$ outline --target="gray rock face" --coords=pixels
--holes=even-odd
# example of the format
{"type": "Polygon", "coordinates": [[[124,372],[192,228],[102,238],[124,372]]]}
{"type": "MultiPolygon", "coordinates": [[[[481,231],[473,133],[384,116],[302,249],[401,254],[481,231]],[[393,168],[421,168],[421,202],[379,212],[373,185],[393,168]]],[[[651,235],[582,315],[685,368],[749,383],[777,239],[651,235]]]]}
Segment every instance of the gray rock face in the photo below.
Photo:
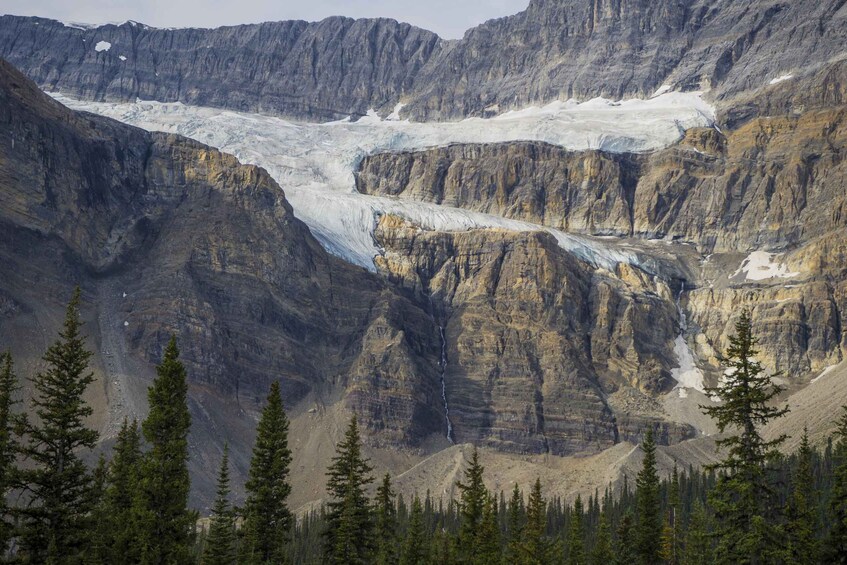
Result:
{"type": "Polygon", "coordinates": [[[371,108],[382,108],[410,90],[417,72],[441,46],[435,34],[389,19],[357,20],[333,16],[318,23],[287,21],[211,29],[155,29],[131,22],[86,30],[69,27],[51,20],[6,16],[0,17],[0,55],[14,64],[47,91],[57,90],[87,99],[179,101],[190,104],[272,113],[325,121],[365,113],[371,108]]]}
{"type": "Polygon", "coordinates": [[[391,20],[355,20],[334,17],[317,23],[291,21],[203,30],[197,29],[161,30],[130,23],[87,30],[74,29],[49,20],[8,16],[0,17],[0,56],[9,59],[42,87],[92,99],[133,100],[137,97],[265,112],[315,120],[362,114],[372,107],[386,114],[399,102],[407,103],[402,115],[417,119],[445,119],[492,114],[525,105],[572,98],[648,96],[664,83],[680,89],[713,89],[712,96],[724,100],[763,86],[784,73],[802,74],[843,53],[847,44],[847,7],[839,0],[718,0],[533,0],[525,12],[485,23],[467,32],[463,40],[448,42],[431,33],[391,20]],[[110,50],[94,50],[100,40],[111,43],[110,50]]]}

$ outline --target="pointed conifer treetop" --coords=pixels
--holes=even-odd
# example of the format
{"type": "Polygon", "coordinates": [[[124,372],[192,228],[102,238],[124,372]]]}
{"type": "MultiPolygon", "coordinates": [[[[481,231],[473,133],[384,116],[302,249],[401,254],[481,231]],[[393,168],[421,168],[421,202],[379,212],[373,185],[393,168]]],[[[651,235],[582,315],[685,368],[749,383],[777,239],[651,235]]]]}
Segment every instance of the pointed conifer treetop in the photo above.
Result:
{"type": "Polygon", "coordinates": [[[372,563],[376,542],[373,538],[374,523],[371,506],[365,490],[368,485],[373,482],[372,467],[362,453],[362,444],[355,414],[351,419],[343,440],[337,445],[336,453],[328,470],[327,490],[331,498],[327,505],[327,528],[325,532],[325,562],[335,564],[357,564],[372,563]]]}
{"type": "Polygon", "coordinates": [[[270,386],[266,404],[262,411],[257,428],[257,434],[253,450],[248,478],[246,485],[247,497],[244,514],[242,553],[241,561],[246,563],[276,561],[282,560],[293,524],[293,516],[286,503],[291,491],[289,480],[291,460],[291,453],[288,443],[289,422],[284,409],[279,383],[275,381],[270,386]]]}
{"type": "Polygon", "coordinates": [[[156,369],[158,375],[148,390],[149,414],[142,424],[143,435],[150,447],[142,462],[142,495],[144,500],[141,524],[139,533],[145,547],[145,561],[183,563],[189,557],[194,531],[195,513],[187,509],[190,484],[188,469],[188,434],[190,430],[191,419],[187,403],[187,380],[186,371],[179,359],[179,351],[175,337],[171,337],[165,349],[163,359],[156,369]]]}
{"type": "Polygon", "coordinates": [[[236,540],[235,519],[230,502],[229,453],[228,444],[225,444],[217,482],[216,496],[212,511],[209,530],[205,548],[202,559],[203,565],[232,565],[236,559],[236,540]]]}

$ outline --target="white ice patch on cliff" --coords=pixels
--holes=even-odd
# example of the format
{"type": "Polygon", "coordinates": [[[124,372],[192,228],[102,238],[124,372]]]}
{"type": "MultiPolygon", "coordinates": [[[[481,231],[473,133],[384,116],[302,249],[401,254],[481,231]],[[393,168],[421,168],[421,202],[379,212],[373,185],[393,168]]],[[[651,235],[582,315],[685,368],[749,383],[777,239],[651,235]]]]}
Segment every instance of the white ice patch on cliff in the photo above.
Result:
{"type": "Polygon", "coordinates": [[[746,273],[746,279],[754,281],[766,280],[772,278],[791,278],[801,274],[798,272],[790,272],[785,264],[775,261],[777,254],[761,251],[754,251],[746,258],[742,262],[739,268],[732,276],[734,277],[742,273],[746,273]]]}
{"type": "Polygon", "coordinates": [[[542,141],[573,150],[600,149],[612,152],[642,152],[658,149],[679,140],[686,128],[712,125],[715,111],[696,93],[671,92],[650,99],[615,102],[599,98],[582,103],[566,101],[506,113],[490,119],[472,118],[460,121],[420,123],[397,119],[402,106],[398,104],[388,119],[382,121],[374,110],[356,121],[348,119],[323,124],[296,122],[276,117],[173,103],[146,102],[124,103],[78,101],[55,93],[54,98],[71,108],[101,114],[144,129],[181,134],[235,155],[241,162],[263,166],[284,189],[297,217],[306,223],[328,251],[373,270],[373,257],[380,253],[372,236],[379,214],[397,214],[426,229],[449,231],[496,228],[518,231],[546,231],[555,237],[559,245],[593,264],[610,269],[620,262],[637,263],[637,255],[593,238],[577,236],[525,222],[412,200],[361,195],[355,189],[354,172],[364,156],[385,151],[418,150],[458,143],[491,143],[515,141],[542,141]]]}
{"type": "Polygon", "coordinates": [[[104,41],[99,41],[95,46],[95,51],[98,52],[108,51],[111,49],[112,45],[110,42],[104,41]]]}
{"type": "Polygon", "coordinates": [[[793,78],[793,74],[784,74],[769,81],[768,85],[774,85],[785,81],[793,78]]]}

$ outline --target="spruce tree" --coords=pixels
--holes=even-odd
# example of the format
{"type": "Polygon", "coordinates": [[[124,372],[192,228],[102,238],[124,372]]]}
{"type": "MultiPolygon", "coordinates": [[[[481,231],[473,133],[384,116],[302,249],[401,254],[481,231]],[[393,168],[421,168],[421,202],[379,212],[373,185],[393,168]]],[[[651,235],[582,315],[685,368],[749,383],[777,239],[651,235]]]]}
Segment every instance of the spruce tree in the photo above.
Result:
{"type": "Polygon", "coordinates": [[[708,394],[719,397],[721,404],[701,407],[705,413],[714,419],[720,432],[727,435],[717,440],[717,446],[725,459],[709,468],[720,471],[717,484],[710,494],[710,502],[716,513],[718,539],[717,558],[719,562],[745,563],[750,562],[762,563],[768,560],[766,553],[778,550],[782,540],[778,532],[775,517],[766,515],[778,505],[771,499],[772,491],[767,474],[767,465],[779,457],[778,447],[786,438],[782,436],[766,442],[761,435],[760,428],[769,422],[787,413],[788,409],[771,406],[771,402],[783,389],[775,384],[755,358],[758,353],[749,312],[745,310],[741,314],[723,361],[728,368],[725,377],[717,387],[707,389],[708,394]]]}
{"type": "Polygon", "coordinates": [[[416,494],[413,499],[408,527],[403,546],[400,562],[401,565],[415,565],[427,563],[429,555],[429,546],[426,533],[423,515],[423,507],[419,498],[416,494]]]}
{"type": "Polygon", "coordinates": [[[96,445],[98,433],[88,428],[85,421],[93,412],[82,396],[94,377],[87,365],[92,354],[85,347],[79,310],[81,293],[77,286],[68,307],[63,327],[56,342],[49,347],[43,358],[48,367],[33,378],[34,397],[32,401],[35,422],[23,418],[21,425],[24,436],[19,451],[27,463],[17,474],[18,483],[30,497],[26,506],[17,509],[21,531],[19,556],[31,562],[66,563],[80,563],[89,545],[92,531],[91,514],[96,501],[91,474],[79,456],[96,445]]]}
{"type": "Polygon", "coordinates": [[[467,562],[473,562],[478,548],[477,538],[488,494],[483,482],[484,467],[479,462],[478,450],[474,448],[469,466],[464,470],[464,482],[456,483],[460,493],[459,507],[460,511],[459,548],[460,557],[467,562]]]}
{"type": "Polygon", "coordinates": [[[14,372],[11,352],[8,351],[0,355],[0,556],[6,553],[13,534],[13,524],[11,520],[7,497],[13,485],[13,481],[16,470],[16,455],[19,448],[14,431],[15,416],[12,411],[16,403],[15,396],[18,389],[18,381],[14,372]]]}
{"type": "Polygon", "coordinates": [[[141,506],[137,515],[139,540],[141,544],[141,562],[147,564],[181,564],[190,562],[196,518],[196,514],[187,509],[190,482],[187,465],[188,459],[188,436],[191,420],[187,405],[186,370],[180,361],[176,340],[173,336],[165,349],[163,360],[157,367],[157,376],[148,391],[149,414],[142,424],[142,431],[149,448],[143,459],[139,501],[141,506]]]}
{"type": "Polygon", "coordinates": [[[327,507],[325,539],[325,563],[341,565],[346,564],[352,565],[370,563],[374,555],[373,522],[372,512],[365,492],[366,486],[373,482],[369,461],[363,457],[361,440],[359,434],[357,420],[354,414],[342,441],[338,445],[327,474],[328,478],[327,490],[330,497],[327,507]]]}
{"type": "Polygon", "coordinates": [[[685,542],[681,562],[685,565],[711,565],[713,561],[712,536],[709,517],[706,509],[698,499],[693,506],[686,533],[685,542]]]}
{"type": "Polygon", "coordinates": [[[205,546],[201,561],[202,565],[232,565],[236,562],[235,529],[235,516],[229,500],[230,492],[228,445],[225,446],[217,482],[216,497],[212,510],[209,529],[205,542],[205,546]]]}
{"type": "Polygon", "coordinates": [[[830,497],[829,512],[830,530],[825,545],[825,559],[831,563],[847,563],[847,406],[844,406],[837,422],[835,434],[836,442],[833,449],[833,459],[834,463],[832,491],[830,497]]]}
{"type": "Polygon", "coordinates": [[[659,562],[662,531],[662,523],[660,511],[660,500],[659,495],[660,481],[657,473],[656,450],[652,429],[648,428],[641,446],[644,455],[641,469],[636,481],[637,515],[636,540],[636,551],[640,562],[644,565],[652,565],[659,562]]]}
{"type": "Polygon", "coordinates": [[[621,519],[617,529],[617,540],[615,552],[616,558],[615,563],[618,565],[631,565],[637,560],[637,555],[635,551],[635,535],[632,515],[628,510],[621,519]]]}
{"type": "Polygon", "coordinates": [[[571,514],[571,518],[568,530],[567,546],[568,554],[567,565],[585,565],[586,559],[584,545],[585,532],[583,524],[583,518],[584,510],[581,498],[578,494],[571,514]]]}
{"type": "Polygon", "coordinates": [[[137,518],[136,513],[139,509],[140,499],[139,484],[141,471],[140,467],[142,458],[139,426],[134,419],[131,424],[125,417],[117,437],[107,475],[107,482],[104,495],[105,522],[109,562],[114,564],[120,562],[130,564],[139,563],[141,559],[137,518]]]}
{"type": "Polygon", "coordinates": [[[101,452],[98,460],[98,464],[95,468],[92,475],[92,482],[95,503],[92,515],[92,533],[89,545],[85,552],[85,562],[94,565],[99,565],[105,563],[110,563],[109,546],[111,539],[111,533],[109,527],[108,509],[105,502],[105,493],[108,471],[108,467],[105,457],[101,452]]]}
{"type": "Polygon", "coordinates": [[[477,536],[477,549],[474,563],[478,565],[486,565],[499,562],[501,557],[500,532],[498,521],[498,516],[496,499],[489,494],[485,503],[482,517],[480,525],[480,530],[477,536]]]}
{"type": "Polygon", "coordinates": [[[397,562],[397,521],[395,501],[395,494],[392,490],[390,474],[386,473],[380,486],[377,490],[375,507],[376,515],[376,531],[377,550],[376,565],[391,565],[397,562]]]}
{"type": "Polygon", "coordinates": [[[818,562],[818,544],[817,535],[818,531],[817,514],[817,502],[814,489],[813,462],[813,451],[809,442],[808,431],[804,428],[803,434],[797,456],[797,467],[791,477],[792,487],[792,492],[788,503],[787,512],[788,521],[786,529],[787,539],[787,548],[786,561],[799,565],[811,565],[818,562]]]}
{"type": "Polygon", "coordinates": [[[555,547],[547,534],[547,503],[544,499],[540,479],[537,478],[529,495],[526,510],[526,520],[521,532],[521,539],[517,562],[524,564],[537,564],[546,563],[555,559],[555,547]]]}
{"type": "Polygon", "coordinates": [[[285,549],[295,520],[287,505],[287,499],[291,492],[289,477],[291,461],[291,452],[288,446],[288,435],[289,423],[285,413],[278,381],[270,385],[267,401],[259,420],[248,479],[245,486],[247,493],[244,514],[242,550],[239,561],[245,564],[278,563],[285,560],[285,549]]]}
{"type": "Polygon", "coordinates": [[[607,517],[604,511],[600,516],[595,542],[591,552],[591,561],[592,565],[611,565],[614,561],[614,553],[612,547],[612,540],[607,517]]]}
{"type": "Polygon", "coordinates": [[[505,554],[505,559],[507,563],[515,564],[519,562],[521,551],[522,536],[524,517],[523,499],[517,483],[515,483],[511,497],[507,507],[508,518],[507,519],[507,540],[505,554]]]}

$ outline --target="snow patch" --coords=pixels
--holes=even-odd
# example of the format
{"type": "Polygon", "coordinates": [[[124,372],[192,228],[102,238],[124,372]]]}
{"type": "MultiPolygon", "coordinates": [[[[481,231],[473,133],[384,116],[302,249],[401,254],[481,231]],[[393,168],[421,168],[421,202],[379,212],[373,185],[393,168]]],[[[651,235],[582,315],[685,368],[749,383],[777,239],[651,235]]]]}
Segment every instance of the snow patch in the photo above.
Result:
{"type": "Polygon", "coordinates": [[[792,74],[784,74],[780,76],[773,79],[768,82],[769,85],[773,85],[792,79],[794,75],[792,74]]]}
{"type": "Polygon", "coordinates": [[[669,92],[672,90],[672,86],[667,84],[663,84],[655,91],[651,97],[652,98],[654,98],[660,96],[669,92]]]}
{"type": "Polygon", "coordinates": [[[674,340],[674,352],[680,367],[671,370],[672,376],[677,382],[679,387],[688,388],[692,388],[701,392],[705,392],[703,373],[696,365],[693,353],[687,343],[684,337],[681,335],[674,340]]]}
{"type": "Polygon", "coordinates": [[[98,52],[108,51],[111,49],[112,45],[110,42],[104,41],[99,41],[95,46],[95,51],[98,52]]]}
{"type": "Polygon", "coordinates": [[[799,272],[790,272],[785,264],[775,261],[777,254],[761,251],[754,251],[743,260],[739,268],[732,276],[733,277],[741,274],[742,272],[746,274],[746,280],[758,281],[773,278],[792,278],[799,275],[799,272]]]}
{"type": "Polygon", "coordinates": [[[395,106],[391,114],[389,114],[386,118],[387,121],[401,121],[400,113],[405,105],[404,103],[400,102],[395,105],[395,106]]]}

